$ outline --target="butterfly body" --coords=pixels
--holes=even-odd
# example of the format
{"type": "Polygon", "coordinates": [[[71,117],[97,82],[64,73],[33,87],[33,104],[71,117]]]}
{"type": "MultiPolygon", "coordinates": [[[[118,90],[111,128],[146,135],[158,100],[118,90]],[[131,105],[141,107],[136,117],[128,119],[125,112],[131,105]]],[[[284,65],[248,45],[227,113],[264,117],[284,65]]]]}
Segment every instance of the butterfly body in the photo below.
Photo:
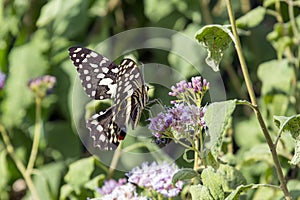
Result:
{"type": "Polygon", "coordinates": [[[119,65],[116,65],[105,57],[89,49],[81,47],[71,47],[69,50],[70,57],[77,69],[83,87],[88,96],[97,100],[108,99],[106,98],[114,99],[114,105],[104,111],[94,114],[91,118],[87,120],[87,127],[90,131],[90,135],[94,140],[94,146],[98,147],[102,150],[109,150],[114,149],[118,146],[119,142],[125,138],[127,126],[130,125],[133,129],[136,127],[141,116],[142,111],[148,101],[147,87],[136,63],[130,59],[123,59],[119,65]]]}

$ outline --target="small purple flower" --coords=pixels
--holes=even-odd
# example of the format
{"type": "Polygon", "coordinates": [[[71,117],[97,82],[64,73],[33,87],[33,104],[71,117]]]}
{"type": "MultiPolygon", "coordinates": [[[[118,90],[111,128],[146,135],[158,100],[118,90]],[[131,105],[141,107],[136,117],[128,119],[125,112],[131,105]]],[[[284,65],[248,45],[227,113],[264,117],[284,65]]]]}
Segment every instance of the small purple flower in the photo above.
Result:
{"type": "Polygon", "coordinates": [[[147,200],[147,198],[146,197],[138,196],[136,190],[136,186],[130,183],[125,183],[127,184],[117,185],[111,192],[111,193],[103,195],[100,199],[103,200],[147,200]]]}
{"type": "Polygon", "coordinates": [[[152,130],[154,137],[156,137],[156,141],[160,142],[162,138],[166,136],[167,131],[172,133],[175,138],[179,139],[185,137],[187,133],[189,134],[194,132],[196,128],[197,129],[202,128],[200,127],[206,128],[206,125],[204,121],[204,114],[206,110],[206,107],[198,107],[194,105],[187,105],[182,103],[180,104],[176,104],[171,108],[164,112],[159,113],[156,117],[150,119],[149,129],[152,130]]]}
{"type": "Polygon", "coordinates": [[[6,75],[0,72],[0,89],[2,89],[4,87],[6,78],[6,75]]]}
{"type": "Polygon", "coordinates": [[[100,188],[96,190],[100,193],[100,194],[105,195],[112,193],[113,190],[117,187],[125,184],[128,181],[124,178],[122,179],[120,179],[117,181],[113,179],[107,180],[105,181],[103,186],[100,188]]]}
{"type": "Polygon", "coordinates": [[[191,78],[191,82],[186,82],[185,80],[181,81],[178,83],[176,83],[176,87],[174,86],[171,87],[172,92],[169,92],[169,95],[172,96],[180,97],[185,93],[191,89],[195,92],[198,93],[203,93],[209,89],[209,81],[208,83],[206,79],[203,79],[203,81],[201,76],[196,76],[198,77],[193,77],[191,78]]]}
{"type": "Polygon", "coordinates": [[[192,88],[192,86],[190,82],[188,83],[184,80],[182,81],[181,81],[177,83],[176,82],[176,87],[174,86],[171,87],[172,92],[169,92],[169,95],[172,96],[177,96],[181,93],[187,92],[186,91],[190,88],[192,88]]]}
{"type": "Polygon", "coordinates": [[[166,162],[160,163],[162,164],[158,164],[155,162],[149,164],[146,162],[144,163],[143,163],[141,167],[136,167],[126,174],[127,177],[128,175],[128,182],[130,182],[136,184],[141,187],[145,188],[152,189],[166,197],[173,197],[177,196],[180,192],[183,186],[183,182],[182,181],[178,181],[174,186],[172,183],[172,178],[174,174],[178,171],[178,168],[176,164],[170,164],[166,162]]]}
{"type": "Polygon", "coordinates": [[[41,98],[51,93],[54,86],[56,82],[56,78],[53,76],[47,75],[32,79],[28,82],[28,86],[30,90],[34,92],[37,96],[41,97],[41,98]]]}

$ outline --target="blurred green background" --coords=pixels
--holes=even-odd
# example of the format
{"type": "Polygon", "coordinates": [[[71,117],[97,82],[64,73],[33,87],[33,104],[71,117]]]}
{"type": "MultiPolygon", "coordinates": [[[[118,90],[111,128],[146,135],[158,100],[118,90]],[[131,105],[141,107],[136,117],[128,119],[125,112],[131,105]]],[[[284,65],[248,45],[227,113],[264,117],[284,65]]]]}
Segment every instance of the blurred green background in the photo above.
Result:
{"type": "MultiPolygon", "coordinates": [[[[93,48],[106,39],[123,31],[141,27],[159,27],[171,29],[185,34],[193,39],[194,35],[198,29],[208,24],[229,24],[225,2],[221,0],[123,0],[4,0],[0,0],[0,71],[7,75],[4,87],[0,91],[0,123],[4,126],[8,133],[16,154],[25,164],[28,160],[32,142],[35,119],[35,100],[27,85],[29,79],[48,74],[56,77],[57,81],[53,93],[43,101],[42,107],[43,129],[36,166],[49,182],[38,179],[36,181],[41,181],[39,185],[39,192],[44,190],[45,199],[57,199],[60,194],[60,189],[64,182],[63,178],[67,171],[69,163],[89,155],[79,139],[74,123],[74,116],[83,116],[86,108],[79,106],[86,101],[86,97],[76,99],[73,95],[73,88],[77,75],[75,68],[68,57],[68,48],[74,45],[81,45],[93,48]]],[[[278,55],[266,38],[267,34],[271,32],[276,21],[275,17],[265,16],[257,26],[251,27],[241,34],[243,49],[257,96],[261,96],[261,88],[262,82],[258,79],[257,72],[258,67],[262,62],[273,59],[278,55]]],[[[225,54],[220,66],[222,78],[226,89],[227,98],[248,99],[247,94],[233,44],[225,54]]],[[[237,118],[234,122],[237,133],[234,144],[234,150],[249,150],[254,144],[258,144],[264,141],[263,136],[259,131],[257,123],[248,109],[239,108],[235,114],[237,118]],[[252,135],[245,142],[245,131],[252,135]]],[[[24,190],[16,190],[12,187],[21,176],[12,160],[6,155],[5,146],[0,139],[0,199],[18,199],[24,195],[24,190]]],[[[164,64],[173,67],[187,78],[198,75],[196,70],[187,70],[190,66],[185,62],[178,63],[178,59],[168,51],[146,49],[132,52],[141,63],[151,62],[164,64]]],[[[240,0],[232,2],[236,18],[244,15],[263,3],[260,1],[240,0]]],[[[287,109],[276,109],[278,106],[267,101],[265,108],[267,119],[273,120],[270,114],[285,115],[287,109]]],[[[160,99],[164,104],[169,105],[170,98],[167,97],[167,89],[157,87],[151,97],[160,99]]],[[[285,4],[281,6],[283,21],[288,20],[287,8],[285,4]]],[[[185,48],[176,39],[172,39],[171,47],[178,47],[185,48]]],[[[260,175],[254,176],[248,175],[247,179],[255,182],[260,179],[260,175]]],[[[207,53],[203,49],[203,54],[198,56],[205,58],[207,53]]],[[[260,165],[261,169],[267,171],[268,167],[260,165]]],[[[87,194],[79,194],[78,198],[82,198],[87,194]]],[[[110,49],[114,47],[100,47],[110,49]]]]}

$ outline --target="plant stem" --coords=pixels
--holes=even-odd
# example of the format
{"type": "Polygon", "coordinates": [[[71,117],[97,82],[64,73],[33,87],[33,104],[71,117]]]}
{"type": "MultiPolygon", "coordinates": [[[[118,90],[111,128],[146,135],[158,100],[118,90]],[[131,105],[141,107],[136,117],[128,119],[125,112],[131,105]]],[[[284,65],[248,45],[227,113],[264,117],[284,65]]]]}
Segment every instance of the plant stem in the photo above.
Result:
{"type": "Polygon", "coordinates": [[[27,168],[26,170],[28,174],[31,174],[32,170],[33,170],[34,164],[36,160],[39,144],[41,133],[41,122],[42,124],[41,115],[41,106],[42,98],[38,97],[36,97],[36,118],[35,125],[33,142],[30,157],[28,163],[27,168]]]}
{"type": "Polygon", "coordinates": [[[237,51],[238,57],[239,58],[243,74],[251,101],[252,106],[250,107],[254,108],[255,113],[257,117],[265,138],[271,152],[271,153],[274,163],[280,184],[281,189],[285,195],[285,199],[289,200],[291,199],[282,170],[277,154],[276,149],[273,143],[262,116],[257,106],[256,98],[254,92],[248,70],[245,60],[243,56],[242,50],[239,38],[235,24],[235,19],[230,0],[226,0],[227,8],[231,25],[232,25],[232,30],[235,40],[235,47],[237,51]]]}
{"type": "Polygon", "coordinates": [[[18,169],[22,175],[31,193],[32,197],[32,199],[37,200],[39,199],[37,191],[34,185],[29,173],[27,173],[24,165],[19,158],[15,155],[13,146],[12,145],[10,141],[6,131],[2,124],[0,124],[0,131],[8,153],[16,165],[18,169]]]}
{"type": "Polygon", "coordinates": [[[108,171],[108,178],[111,178],[116,167],[121,155],[121,145],[122,147],[121,142],[118,147],[115,151],[111,162],[110,167],[108,171]]]}
{"type": "MultiPolygon", "coordinates": [[[[195,151],[194,152],[194,166],[193,168],[196,172],[199,167],[198,161],[199,155],[198,151],[195,151]]],[[[194,148],[198,150],[199,148],[199,141],[198,134],[196,134],[195,137],[194,146],[195,144],[194,148]]]]}

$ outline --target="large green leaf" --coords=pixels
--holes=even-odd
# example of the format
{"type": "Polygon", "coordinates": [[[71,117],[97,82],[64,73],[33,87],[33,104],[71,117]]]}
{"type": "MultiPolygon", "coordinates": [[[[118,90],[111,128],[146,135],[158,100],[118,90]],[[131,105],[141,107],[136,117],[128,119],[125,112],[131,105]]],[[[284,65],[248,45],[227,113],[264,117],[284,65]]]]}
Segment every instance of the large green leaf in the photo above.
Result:
{"type": "Polygon", "coordinates": [[[60,188],[62,180],[63,175],[66,168],[66,166],[64,162],[57,162],[55,163],[51,163],[43,166],[38,169],[38,173],[34,176],[34,183],[37,189],[40,199],[53,199],[53,197],[57,197],[59,196],[60,188]]]}
{"type": "Polygon", "coordinates": [[[285,60],[273,60],[265,62],[259,65],[258,72],[258,76],[259,78],[262,82],[262,94],[264,95],[269,94],[280,93],[287,94],[289,91],[291,87],[291,83],[293,76],[293,71],[292,67],[288,64],[288,60],[284,59],[285,60]]]}
{"type": "Polygon", "coordinates": [[[225,197],[224,191],[222,185],[223,181],[221,176],[216,173],[213,168],[209,167],[207,168],[205,168],[201,174],[202,181],[204,186],[206,186],[209,190],[210,193],[214,200],[223,200],[225,197]]]}
{"type": "Polygon", "coordinates": [[[260,24],[264,18],[266,11],[267,10],[263,7],[259,6],[255,8],[248,12],[244,15],[238,19],[236,21],[237,26],[243,28],[251,28],[256,26],[260,24]]]}
{"type": "Polygon", "coordinates": [[[192,185],[189,190],[190,190],[190,192],[192,196],[192,200],[214,200],[214,199],[211,195],[209,189],[205,186],[198,184],[200,185],[192,185]]]}
{"type": "Polygon", "coordinates": [[[206,147],[210,149],[214,157],[215,155],[215,158],[223,141],[223,137],[222,133],[224,132],[229,119],[230,119],[236,105],[236,100],[228,100],[230,101],[216,102],[209,105],[205,114],[204,117],[205,122],[208,128],[208,131],[209,141],[206,142],[206,147]]]}
{"type": "Polygon", "coordinates": [[[65,179],[66,183],[67,183],[72,186],[75,191],[79,191],[80,188],[90,180],[90,177],[93,171],[95,166],[94,165],[95,159],[92,155],[91,157],[82,159],[70,164],[68,173],[66,174],[65,179]]]}
{"type": "Polygon", "coordinates": [[[224,165],[222,164],[217,170],[217,174],[218,174],[222,177],[223,183],[223,187],[224,191],[229,192],[235,189],[240,185],[242,185],[246,184],[246,180],[242,173],[240,171],[233,167],[228,165],[224,165]]]}

